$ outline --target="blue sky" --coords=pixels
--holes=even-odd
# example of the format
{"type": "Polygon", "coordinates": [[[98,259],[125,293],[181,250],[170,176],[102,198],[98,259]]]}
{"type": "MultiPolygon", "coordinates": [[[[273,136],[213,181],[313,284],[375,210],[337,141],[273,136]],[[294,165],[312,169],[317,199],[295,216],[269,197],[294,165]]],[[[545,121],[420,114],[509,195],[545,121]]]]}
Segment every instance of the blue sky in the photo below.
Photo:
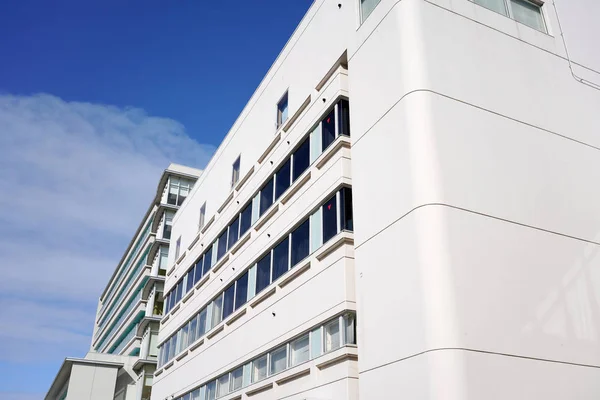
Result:
{"type": "Polygon", "coordinates": [[[65,356],[83,356],[89,347],[97,299],[150,201],[161,171],[172,161],[203,168],[310,5],[311,0],[274,0],[206,2],[197,0],[67,1],[6,1],[0,14],[0,192],[0,275],[0,398],[4,400],[41,400],[65,356]]]}

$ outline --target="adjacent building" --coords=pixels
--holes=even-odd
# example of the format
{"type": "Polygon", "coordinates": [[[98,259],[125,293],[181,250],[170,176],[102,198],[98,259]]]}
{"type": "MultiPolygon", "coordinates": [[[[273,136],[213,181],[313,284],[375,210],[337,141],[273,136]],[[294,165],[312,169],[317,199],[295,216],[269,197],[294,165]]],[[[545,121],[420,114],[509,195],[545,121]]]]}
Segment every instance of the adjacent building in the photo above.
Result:
{"type": "MultiPolygon", "coordinates": [[[[317,400],[416,398],[421,399],[594,399],[600,394],[599,250],[600,192],[595,186],[600,169],[600,68],[574,56],[596,51],[597,24],[588,17],[599,6],[586,1],[491,0],[315,0],[173,219],[172,238],[178,245],[169,250],[158,342],[158,365],[153,377],[152,400],[278,399],[317,400]]],[[[118,340],[108,340],[104,346],[115,346],[118,340]]]]}
{"type": "Polygon", "coordinates": [[[158,185],[156,194],[128,247],[100,297],[90,351],[84,358],[66,358],[46,396],[46,400],[112,400],[150,400],[153,376],[156,368],[159,322],[163,314],[164,287],[173,218],[193,187],[201,172],[193,168],[172,164],[163,173],[158,185]]]}

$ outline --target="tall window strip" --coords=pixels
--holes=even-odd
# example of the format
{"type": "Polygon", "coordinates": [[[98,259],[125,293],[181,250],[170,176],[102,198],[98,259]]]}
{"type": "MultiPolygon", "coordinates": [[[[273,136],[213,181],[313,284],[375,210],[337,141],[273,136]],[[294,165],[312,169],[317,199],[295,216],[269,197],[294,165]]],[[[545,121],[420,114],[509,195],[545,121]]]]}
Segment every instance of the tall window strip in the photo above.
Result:
{"type": "Polygon", "coordinates": [[[515,0],[470,0],[473,2],[488,9],[513,19],[520,23],[542,32],[547,33],[547,29],[542,10],[543,3],[541,1],[515,0]]]}
{"type": "MultiPolygon", "coordinates": [[[[212,266],[224,257],[227,253],[250,229],[257,219],[266,213],[289,188],[296,181],[306,172],[309,167],[331,144],[338,136],[350,136],[349,109],[349,101],[341,98],[332,108],[328,110],[318,124],[305,137],[284,162],[280,166],[273,175],[269,176],[258,192],[243,206],[241,210],[208,248],[191,269],[195,269],[194,277],[194,283],[200,280],[212,266]],[[214,263],[212,259],[213,248],[216,253],[214,263]],[[202,267],[199,271],[198,263],[202,263],[202,267]],[[311,141],[316,142],[315,146],[311,146],[311,141]]],[[[166,314],[177,304],[171,298],[179,285],[184,286],[183,277],[171,290],[166,297],[166,314]]],[[[201,210],[202,222],[204,218],[201,210]]],[[[170,238],[170,224],[168,232],[170,238]]]]}
{"type": "MultiPolygon", "coordinates": [[[[167,342],[174,340],[176,352],[166,350],[162,352],[161,365],[168,362],[207,332],[218,325],[255,296],[263,291],[299,264],[314,251],[342,231],[353,231],[352,217],[351,188],[343,187],[332,196],[312,214],[300,222],[295,229],[280,239],[277,244],[241,273],[224,291],[220,293],[161,346],[165,348],[167,342]],[[317,247],[310,251],[309,240],[312,231],[320,231],[322,239],[317,247]],[[317,219],[311,217],[317,213],[327,215],[323,218],[317,219]],[[180,335],[182,331],[187,332],[185,338],[180,335]],[[345,205],[337,208],[337,203],[345,205]],[[210,319],[205,318],[208,312],[210,319]]],[[[171,291],[165,303],[168,304],[166,313],[198,282],[205,273],[202,258],[194,268],[190,269],[171,291]]]]}

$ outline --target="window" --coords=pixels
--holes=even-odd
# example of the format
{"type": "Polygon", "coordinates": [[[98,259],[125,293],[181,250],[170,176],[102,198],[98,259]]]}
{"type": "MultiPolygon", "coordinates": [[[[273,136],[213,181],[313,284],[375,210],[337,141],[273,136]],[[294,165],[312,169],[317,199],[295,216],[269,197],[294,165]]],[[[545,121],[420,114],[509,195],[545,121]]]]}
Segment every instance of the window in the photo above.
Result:
{"type": "Polygon", "coordinates": [[[342,99],[338,104],[338,122],[339,126],[338,131],[339,135],[350,136],[350,132],[349,109],[349,104],[348,100],[342,99]]]}
{"type": "Polygon", "coordinates": [[[250,202],[242,211],[240,217],[240,231],[239,236],[241,237],[244,233],[248,231],[252,224],[252,203],[250,202]]]}
{"type": "Polygon", "coordinates": [[[256,292],[257,294],[267,287],[270,283],[271,271],[270,269],[271,265],[271,254],[270,252],[257,262],[256,292]]]}
{"type": "Polygon", "coordinates": [[[308,219],[292,232],[291,237],[291,266],[293,267],[309,255],[309,243],[310,225],[308,219]]]}
{"type": "Polygon", "coordinates": [[[200,229],[201,231],[205,224],[206,206],[206,202],[201,206],[200,210],[199,221],[199,231],[200,229]]]}
{"type": "Polygon", "coordinates": [[[291,343],[290,347],[291,351],[291,366],[294,366],[300,364],[309,360],[309,336],[305,335],[291,343]]]}
{"type": "Polygon", "coordinates": [[[219,236],[218,241],[217,260],[219,260],[224,256],[227,251],[227,229],[225,229],[225,231],[219,236]]]}
{"type": "Polygon", "coordinates": [[[201,311],[200,312],[197,317],[198,323],[198,331],[197,338],[201,337],[205,334],[206,330],[206,317],[207,313],[206,308],[201,311]]]}
{"type": "Polygon", "coordinates": [[[283,241],[278,244],[273,250],[273,266],[272,281],[276,280],[288,271],[289,253],[289,240],[287,236],[283,241]]]}
{"type": "Polygon", "coordinates": [[[219,324],[222,320],[223,297],[222,293],[220,296],[216,298],[213,302],[212,315],[212,321],[211,328],[212,328],[219,324]]]}
{"type": "Polygon", "coordinates": [[[212,246],[211,247],[210,245],[204,256],[203,273],[206,274],[212,267],[212,251],[213,253],[212,246]]]}
{"type": "Polygon", "coordinates": [[[380,2],[380,0],[360,0],[360,5],[361,21],[364,22],[380,2]]]}
{"type": "Polygon", "coordinates": [[[177,261],[179,257],[180,253],[181,243],[181,236],[177,239],[176,243],[175,254],[175,260],[177,261]]]}
{"type": "Polygon", "coordinates": [[[285,123],[288,118],[288,93],[286,92],[282,98],[279,101],[277,105],[277,128],[278,128],[285,123]]]}
{"type": "Polygon", "coordinates": [[[228,240],[228,249],[229,249],[236,243],[239,238],[238,236],[239,234],[239,224],[240,220],[239,217],[233,221],[229,227],[228,240]]]}
{"type": "Polygon", "coordinates": [[[172,222],[174,214],[175,213],[169,212],[165,212],[165,223],[163,229],[163,239],[171,239],[172,222]]]}
{"type": "Polygon", "coordinates": [[[201,256],[198,260],[195,265],[194,282],[194,284],[199,282],[202,278],[204,276],[203,269],[203,263],[204,257],[201,256]]]}
{"type": "Polygon", "coordinates": [[[235,283],[233,283],[226,289],[224,293],[223,308],[223,319],[227,318],[234,310],[234,303],[235,287],[235,283]]]}
{"type": "Polygon", "coordinates": [[[294,181],[301,176],[303,172],[307,169],[310,163],[310,136],[300,145],[292,155],[293,165],[293,177],[292,181],[294,181]]]}
{"type": "Polygon", "coordinates": [[[216,398],[216,381],[213,380],[206,385],[206,400],[215,400],[216,398]]]}
{"type": "Polygon", "coordinates": [[[325,326],[325,353],[336,349],[340,347],[340,334],[339,319],[335,319],[335,320],[331,322],[325,326]]]}
{"type": "Polygon", "coordinates": [[[186,281],[186,293],[190,291],[193,287],[194,283],[194,269],[193,267],[188,271],[186,281]]]}
{"type": "Polygon", "coordinates": [[[243,382],[243,367],[240,367],[235,370],[231,372],[230,385],[230,392],[232,392],[242,388],[243,382]]]}
{"type": "Polygon", "coordinates": [[[352,314],[348,314],[344,316],[345,341],[345,344],[356,344],[356,327],[355,316],[352,314]]]}
{"type": "Polygon", "coordinates": [[[278,349],[271,352],[270,359],[270,375],[278,373],[285,370],[287,367],[287,346],[284,345],[278,349]]]}
{"type": "Polygon", "coordinates": [[[246,303],[247,299],[248,279],[248,271],[238,279],[236,283],[235,302],[234,308],[236,310],[246,303]]]}
{"type": "Polygon", "coordinates": [[[198,329],[198,321],[197,317],[195,317],[190,321],[189,328],[189,332],[188,334],[189,338],[189,343],[192,344],[198,338],[197,333],[198,329]]]}
{"type": "Polygon", "coordinates": [[[218,386],[217,393],[217,397],[220,397],[226,395],[229,391],[229,376],[230,375],[226,374],[222,376],[217,380],[217,388],[218,386]]]}
{"type": "Polygon", "coordinates": [[[170,204],[180,206],[188,195],[192,185],[190,181],[182,179],[175,177],[170,177],[169,189],[167,199],[167,203],[170,204]]]}
{"type": "Polygon", "coordinates": [[[336,199],[336,195],[334,195],[322,206],[323,222],[323,243],[325,243],[330,239],[337,234],[337,214],[336,199]]]}
{"type": "Polygon", "coordinates": [[[508,10],[506,6],[505,0],[473,0],[474,2],[475,3],[496,12],[506,16],[508,16],[508,10]]]}
{"type": "Polygon", "coordinates": [[[334,141],[336,137],[335,128],[335,108],[330,111],[330,112],[322,121],[322,152],[334,141]]]}
{"type": "Polygon", "coordinates": [[[253,361],[252,366],[253,367],[252,382],[257,382],[267,377],[267,355],[265,355],[253,361]]]}
{"type": "Polygon", "coordinates": [[[290,185],[291,175],[291,161],[289,158],[279,169],[276,174],[276,179],[275,198],[278,199],[287,189],[290,185]]]}
{"type": "Polygon", "coordinates": [[[240,177],[240,168],[241,156],[238,156],[238,157],[234,162],[232,166],[232,176],[231,185],[232,189],[238,182],[240,177]]]}
{"type": "Polygon", "coordinates": [[[273,177],[263,187],[260,192],[260,216],[272,205],[273,201],[273,177]]]}
{"type": "Polygon", "coordinates": [[[343,188],[340,192],[341,199],[340,203],[342,208],[340,213],[341,217],[341,229],[344,230],[353,231],[353,218],[352,195],[352,190],[349,188],[343,188]]]}
{"type": "Polygon", "coordinates": [[[159,270],[165,270],[167,269],[168,259],[168,247],[162,246],[160,247],[159,264],[159,270]]]}
{"type": "Polygon", "coordinates": [[[181,279],[177,284],[176,289],[175,303],[178,303],[181,299],[182,297],[183,287],[181,279]]]}
{"type": "Polygon", "coordinates": [[[546,33],[546,28],[540,5],[537,5],[525,0],[511,0],[512,12],[515,20],[532,28],[546,33]]]}
{"type": "Polygon", "coordinates": [[[190,324],[185,324],[187,325],[184,325],[180,332],[180,337],[178,349],[179,349],[178,352],[180,352],[187,347],[188,343],[188,325],[190,324]]]}

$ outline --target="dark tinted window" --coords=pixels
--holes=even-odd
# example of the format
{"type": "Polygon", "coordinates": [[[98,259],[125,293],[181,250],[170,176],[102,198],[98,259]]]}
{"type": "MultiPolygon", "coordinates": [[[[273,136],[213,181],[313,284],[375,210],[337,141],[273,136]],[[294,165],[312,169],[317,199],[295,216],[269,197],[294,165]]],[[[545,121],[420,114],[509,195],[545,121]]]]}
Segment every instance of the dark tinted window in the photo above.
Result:
{"type": "Polygon", "coordinates": [[[350,136],[350,132],[349,109],[349,102],[346,100],[341,100],[338,106],[339,113],[338,117],[339,129],[339,134],[342,135],[350,136]]]}
{"type": "Polygon", "coordinates": [[[186,290],[186,292],[189,292],[192,288],[194,284],[194,268],[192,268],[188,271],[187,275],[186,290]]]}
{"type": "Polygon", "coordinates": [[[204,255],[203,273],[206,274],[212,267],[212,243],[204,255]]]}
{"type": "Polygon", "coordinates": [[[298,148],[293,154],[293,182],[308,168],[310,161],[310,137],[308,137],[298,148]]]}
{"type": "Polygon", "coordinates": [[[326,243],[330,239],[337,234],[337,216],[336,197],[335,195],[322,206],[323,220],[323,243],[326,243]]]}
{"type": "Polygon", "coordinates": [[[284,165],[283,164],[276,174],[276,183],[275,198],[278,199],[286,190],[290,186],[290,182],[291,176],[290,177],[291,162],[289,158],[284,165]]]}
{"type": "Polygon", "coordinates": [[[223,320],[233,312],[234,302],[235,284],[233,284],[227,288],[224,293],[223,308],[223,320]]]}
{"type": "Polygon", "coordinates": [[[234,220],[234,222],[229,226],[228,243],[228,248],[230,248],[236,243],[239,238],[238,234],[239,226],[239,217],[234,220]]]}
{"type": "Polygon", "coordinates": [[[175,193],[171,193],[169,192],[168,194],[167,203],[172,205],[176,205],[177,201],[177,194],[175,193]]]}
{"type": "Polygon", "coordinates": [[[352,195],[352,190],[349,188],[344,188],[340,191],[341,201],[341,208],[342,208],[340,213],[341,217],[342,229],[344,230],[353,231],[353,218],[352,195]]]}
{"type": "Polygon", "coordinates": [[[177,284],[176,289],[176,298],[175,302],[177,303],[181,300],[182,294],[182,283],[180,280],[177,284]]]}
{"type": "Polygon", "coordinates": [[[322,121],[322,150],[324,151],[335,139],[335,112],[333,109],[322,121]]]}
{"type": "Polygon", "coordinates": [[[163,234],[163,238],[166,239],[170,239],[171,237],[171,225],[167,224],[164,225],[163,234]]]}
{"type": "Polygon", "coordinates": [[[201,258],[196,262],[195,269],[194,283],[196,283],[200,281],[204,274],[203,273],[203,257],[199,257],[201,258]]]}
{"type": "Polygon", "coordinates": [[[291,263],[292,267],[301,261],[308,256],[309,252],[309,237],[310,229],[309,220],[307,220],[293,231],[291,237],[291,263]]]}
{"type": "Polygon", "coordinates": [[[264,257],[258,261],[257,266],[256,289],[256,295],[260,292],[270,284],[270,278],[271,274],[270,272],[271,254],[270,252],[264,257]]]}
{"type": "Polygon", "coordinates": [[[236,283],[235,306],[234,308],[237,310],[240,307],[247,301],[247,297],[248,275],[248,271],[238,279],[236,283]]]}
{"type": "Polygon", "coordinates": [[[203,310],[199,313],[198,322],[198,337],[202,336],[205,332],[206,326],[206,312],[207,311],[203,310]]]}
{"type": "Polygon", "coordinates": [[[224,255],[227,251],[227,229],[219,236],[218,241],[217,261],[218,260],[220,260],[224,255]]]}
{"type": "Polygon", "coordinates": [[[261,190],[260,199],[260,216],[272,205],[273,201],[273,178],[271,178],[265,185],[261,190]]]}
{"type": "Polygon", "coordinates": [[[275,247],[273,251],[273,275],[272,280],[274,281],[284,274],[288,271],[288,264],[289,240],[290,239],[286,238],[275,247]]]}
{"type": "Polygon", "coordinates": [[[240,223],[240,237],[251,227],[252,209],[252,204],[251,202],[242,210],[241,214],[240,223]]]}

